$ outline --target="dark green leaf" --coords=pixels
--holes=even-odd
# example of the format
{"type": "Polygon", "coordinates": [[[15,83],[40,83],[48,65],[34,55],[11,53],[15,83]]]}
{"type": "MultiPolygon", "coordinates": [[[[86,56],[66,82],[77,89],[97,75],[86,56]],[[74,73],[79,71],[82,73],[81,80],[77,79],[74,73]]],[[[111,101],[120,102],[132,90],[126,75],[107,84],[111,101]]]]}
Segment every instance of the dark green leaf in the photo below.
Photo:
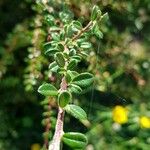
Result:
{"type": "Polygon", "coordinates": [[[58,100],[59,106],[63,108],[64,107],[70,102],[72,97],[70,92],[66,91],[61,92],[58,96],[58,100]]]}
{"type": "Polygon", "coordinates": [[[68,70],[67,73],[67,75],[68,73],[71,78],[72,81],[76,76],[77,76],[80,74],[75,71],[72,71],[68,70]]]}
{"type": "Polygon", "coordinates": [[[79,86],[83,87],[87,87],[91,85],[93,83],[94,79],[92,74],[88,73],[82,73],[80,74],[73,79],[72,82],[73,83],[79,86]]]}
{"type": "Polygon", "coordinates": [[[53,62],[49,65],[49,69],[53,72],[58,72],[56,71],[60,68],[59,67],[55,61],[53,62]]]}
{"type": "Polygon", "coordinates": [[[55,53],[60,52],[58,50],[53,48],[49,48],[49,49],[45,51],[45,55],[54,56],[55,53]]]}
{"type": "Polygon", "coordinates": [[[77,65],[77,61],[74,59],[72,59],[69,63],[67,67],[68,70],[73,70],[77,65]]]}
{"type": "Polygon", "coordinates": [[[74,149],[84,149],[87,144],[87,139],[85,135],[81,133],[75,132],[69,132],[64,134],[62,139],[65,144],[73,148],[74,149]]]}
{"type": "Polygon", "coordinates": [[[69,53],[69,57],[70,56],[76,55],[76,50],[74,49],[70,49],[69,53]]]}
{"type": "Polygon", "coordinates": [[[82,92],[82,89],[77,85],[73,84],[69,84],[69,89],[71,93],[75,93],[78,94],[82,92]]]}
{"type": "Polygon", "coordinates": [[[52,85],[48,83],[46,83],[42,84],[38,89],[38,92],[43,95],[46,96],[56,96],[58,94],[58,90],[52,85]]]}
{"type": "Polygon", "coordinates": [[[74,59],[78,62],[82,61],[81,60],[81,56],[77,55],[73,56],[70,58],[74,59]]]}
{"type": "Polygon", "coordinates": [[[91,16],[91,20],[93,21],[97,19],[97,17],[101,15],[101,12],[98,6],[95,5],[93,8],[91,16]]]}
{"type": "Polygon", "coordinates": [[[65,59],[64,58],[63,53],[59,52],[55,54],[55,60],[60,67],[64,67],[65,63],[65,59]]]}
{"type": "Polygon", "coordinates": [[[83,120],[87,119],[87,115],[85,111],[80,107],[76,105],[70,104],[71,105],[67,105],[65,108],[66,112],[67,112],[73,116],[78,119],[83,120]]]}
{"type": "Polygon", "coordinates": [[[99,29],[98,25],[95,25],[93,28],[93,32],[95,36],[102,39],[103,38],[103,34],[99,29]]]}

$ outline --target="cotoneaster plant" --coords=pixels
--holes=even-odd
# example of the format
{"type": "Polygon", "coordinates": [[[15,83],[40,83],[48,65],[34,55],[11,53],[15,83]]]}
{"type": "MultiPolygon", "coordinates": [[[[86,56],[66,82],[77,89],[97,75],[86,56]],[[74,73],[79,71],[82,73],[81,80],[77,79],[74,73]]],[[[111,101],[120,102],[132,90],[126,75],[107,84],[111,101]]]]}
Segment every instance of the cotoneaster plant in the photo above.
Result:
{"type": "Polygon", "coordinates": [[[49,142],[48,150],[60,150],[63,141],[67,145],[72,149],[80,149],[80,150],[85,148],[87,144],[87,139],[85,135],[81,133],[75,132],[68,132],[64,133],[63,129],[65,112],[68,113],[78,119],[81,120],[87,119],[87,115],[85,111],[79,106],[73,104],[72,101],[74,94],[79,94],[88,88],[92,85],[94,81],[94,77],[91,73],[87,72],[83,72],[81,73],[77,72],[76,68],[78,64],[82,59],[87,57],[90,49],[92,45],[89,41],[89,37],[94,35],[98,38],[102,38],[102,33],[99,29],[98,24],[103,18],[107,16],[106,12],[103,16],[98,6],[94,6],[91,15],[91,21],[87,25],[83,27],[80,21],[74,20],[68,12],[64,12],[58,13],[61,19],[61,23],[58,25],[55,21],[53,14],[49,14],[45,17],[47,21],[50,26],[50,41],[44,44],[44,48],[45,54],[49,56],[53,61],[49,66],[49,70],[57,75],[57,79],[59,83],[59,89],[53,85],[49,83],[44,83],[38,88],[38,92],[43,95],[47,97],[53,97],[56,99],[58,107],[58,113],[57,118],[54,135],[53,136],[52,141],[49,142]]]}

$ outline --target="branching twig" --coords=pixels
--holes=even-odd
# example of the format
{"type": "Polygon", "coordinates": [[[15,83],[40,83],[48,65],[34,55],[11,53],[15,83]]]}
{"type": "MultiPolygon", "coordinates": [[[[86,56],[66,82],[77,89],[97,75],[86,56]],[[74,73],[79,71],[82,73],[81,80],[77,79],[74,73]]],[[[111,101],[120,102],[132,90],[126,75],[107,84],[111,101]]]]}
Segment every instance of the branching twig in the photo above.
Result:
{"type": "Polygon", "coordinates": [[[77,35],[75,35],[72,39],[72,41],[74,41],[79,38],[82,34],[90,28],[93,23],[91,20],[87,25],[88,26],[86,26],[81,30],[79,31],[77,35]]]}

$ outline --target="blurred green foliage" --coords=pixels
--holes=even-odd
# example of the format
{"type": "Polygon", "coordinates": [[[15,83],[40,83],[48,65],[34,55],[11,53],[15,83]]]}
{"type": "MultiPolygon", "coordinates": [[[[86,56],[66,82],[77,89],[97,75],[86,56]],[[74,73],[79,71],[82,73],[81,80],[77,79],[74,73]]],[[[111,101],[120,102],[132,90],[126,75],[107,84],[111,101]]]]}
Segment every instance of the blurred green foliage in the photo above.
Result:
{"type": "MultiPolygon", "coordinates": [[[[150,117],[150,55],[149,51],[150,35],[150,4],[149,0],[136,0],[132,1],[106,0],[97,1],[81,0],[67,0],[62,2],[58,0],[50,0],[48,5],[44,6],[57,17],[56,21],[60,26],[59,18],[56,14],[63,12],[71,13],[76,18],[86,24],[88,22],[92,6],[96,4],[101,8],[102,12],[108,12],[109,16],[109,20],[100,23],[99,26],[104,35],[102,41],[93,37],[90,39],[94,46],[87,58],[88,62],[84,61],[80,63],[79,69],[91,71],[95,75],[97,80],[94,85],[92,91],[80,96],[80,102],[77,96],[74,102],[80,105],[88,112],[89,122],[83,122],[79,123],[74,119],[66,115],[66,122],[65,129],[85,132],[88,135],[89,143],[86,150],[97,150],[101,149],[108,150],[124,150],[128,149],[137,150],[148,150],[150,142],[150,129],[141,127],[140,118],[144,116],[150,117]],[[113,121],[113,110],[116,105],[124,105],[128,111],[128,121],[123,125],[113,121]],[[83,15],[86,19],[81,18],[83,15]],[[65,4],[69,5],[67,8],[65,4]]],[[[3,150],[28,150],[33,143],[38,143],[43,144],[42,134],[45,130],[41,123],[43,117],[47,116],[47,114],[41,114],[47,109],[51,110],[50,116],[51,132],[53,132],[55,122],[56,110],[56,104],[52,103],[43,107],[40,105],[47,104],[48,100],[42,101],[43,97],[40,97],[36,91],[41,82],[45,80],[52,82],[57,82],[53,75],[47,70],[49,58],[44,56],[42,45],[45,41],[50,41],[50,32],[46,24],[45,19],[49,12],[43,14],[40,7],[36,3],[31,0],[12,0],[1,0],[0,3],[0,89],[0,149],[3,150]]]]}

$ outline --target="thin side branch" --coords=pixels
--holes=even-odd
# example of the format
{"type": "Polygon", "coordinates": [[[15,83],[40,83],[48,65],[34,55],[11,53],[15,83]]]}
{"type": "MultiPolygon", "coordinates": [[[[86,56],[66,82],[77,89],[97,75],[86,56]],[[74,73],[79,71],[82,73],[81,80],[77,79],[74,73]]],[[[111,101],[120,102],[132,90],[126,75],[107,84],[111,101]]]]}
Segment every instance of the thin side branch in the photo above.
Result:
{"type": "Polygon", "coordinates": [[[81,30],[76,34],[78,35],[75,35],[72,39],[72,41],[74,41],[80,37],[85,31],[90,30],[88,29],[92,26],[93,22],[91,21],[86,25],[88,26],[86,26],[81,30]]]}

